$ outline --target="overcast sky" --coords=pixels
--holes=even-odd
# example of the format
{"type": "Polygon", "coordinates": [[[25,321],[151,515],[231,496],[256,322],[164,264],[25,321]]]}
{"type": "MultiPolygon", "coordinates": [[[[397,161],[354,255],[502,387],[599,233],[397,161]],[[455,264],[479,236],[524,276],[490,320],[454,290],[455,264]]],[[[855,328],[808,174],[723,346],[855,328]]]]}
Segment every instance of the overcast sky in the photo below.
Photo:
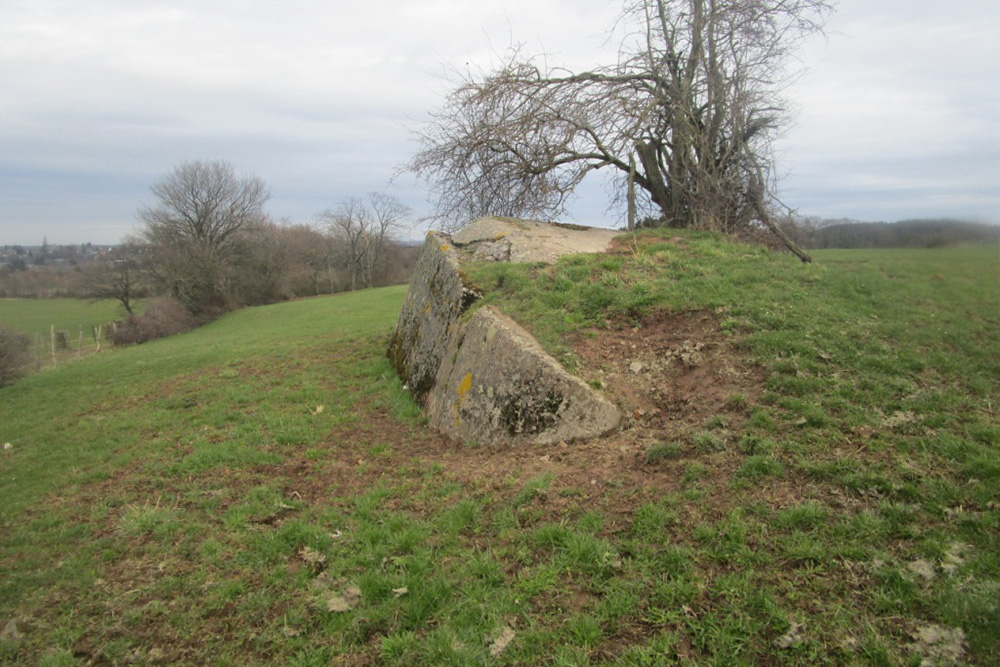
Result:
{"type": "MultiPolygon", "coordinates": [[[[612,0],[149,0],[0,0],[0,243],[115,243],[135,228],[135,210],[153,202],[148,187],[183,161],[223,159],[266,180],[273,194],[267,208],[274,218],[311,223],[316,213],[349,196],[387,190],[422,214],[427,212],[426,193],[411,177],[389,180],[416,149],[409,130],[441,101],[447,68],[488,67],[492,56],[514,42],[549,55],[549,62],[582,68],[609,60],[615,50],[604,39],[620,5],[612,0]]],[[[780,142],[783,201],[804,214],[874,220],[951,215],[1000,223],[1000,2],[989,0],[841,0],[824,38],[815,38],[800,52],[806,71],[788,92],[796,106],[796,124],[780,142]]],[[[602,188],[590,186],[571,210],[576,223],[611,226],[620,222],[606,210],[602,188]]]]}

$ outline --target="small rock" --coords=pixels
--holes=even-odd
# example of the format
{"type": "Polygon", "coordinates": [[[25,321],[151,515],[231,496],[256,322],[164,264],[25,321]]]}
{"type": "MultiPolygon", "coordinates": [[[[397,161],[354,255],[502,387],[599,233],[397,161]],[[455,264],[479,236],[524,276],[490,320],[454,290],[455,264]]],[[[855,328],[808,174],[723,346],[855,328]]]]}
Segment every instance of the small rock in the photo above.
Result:
{"type": "Polygon", "coordinates": [[[637,374],[641,373],[645,367],[643,363],[639,361],[634,361],[629,364],[629,369],[632,373],[637,374]]]}

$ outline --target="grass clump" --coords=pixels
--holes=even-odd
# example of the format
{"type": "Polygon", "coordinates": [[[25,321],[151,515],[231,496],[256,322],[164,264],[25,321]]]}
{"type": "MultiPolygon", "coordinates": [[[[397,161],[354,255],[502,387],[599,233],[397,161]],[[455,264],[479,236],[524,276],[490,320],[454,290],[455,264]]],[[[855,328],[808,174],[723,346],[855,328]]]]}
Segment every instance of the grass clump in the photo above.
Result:
{"type": "Polygon", "coordinates": [[[645,451],[644,458],[647,465],[654,465],[663,461],[680,459],[684,456],[684,449],[683,445],[673,442],[663,442],[651,446],[645,451]]]}

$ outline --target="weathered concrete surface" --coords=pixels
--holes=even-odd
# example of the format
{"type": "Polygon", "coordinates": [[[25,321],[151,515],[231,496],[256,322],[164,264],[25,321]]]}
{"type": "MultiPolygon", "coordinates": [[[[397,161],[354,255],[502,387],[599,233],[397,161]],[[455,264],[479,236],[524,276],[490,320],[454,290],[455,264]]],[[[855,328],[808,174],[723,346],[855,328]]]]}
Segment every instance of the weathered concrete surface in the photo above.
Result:
{"type": "Polygon", "coordinates": [[[388,350],[393,365],[419,404],[425,408],[431,426],[455,438],[487,444],[548,443],[595,437],[618,428],[622,415],[608,399],[565,371],[529,334],[509,318],[490,308],[481,309],[464,320],[462,316],[479,296],[463,283],[460,265],[461,255],[496,260],[543,261],[570,252],[605,250],[613,233],[603,230],[551,229],[551,225],[486,218],[476,221],[453,237],[433,232],[428,235],[388,350]],[[462,238],[465,250],[457,252],[455,238],[462,238]]]}
{"type": "Polygon", "coordinates": [[[427,236],[395,329],[390,341],[389,356],[394,367],[417,401],[423,406],[428,392],[432,389],[458,319],[476,298],[475,293],[464,285],[460,273],[458,257],[447,235],[431,232],[427,236]]]}
{"type": "Polygon", "coordinates": [[[564,254],[604,252],[608,249],[613,238],[621,233],[613,230],[492,217],[482,217],[471,222],[452,236],[452,242],[473,259],[485,261],[540,262],[552,263],[564,254]]]}
{"type": "Polygon", "coordinates": [[[533,337],[509,318],[489,307],[475,312],[451,341],[434,387],[427,396],[426,410],[430,423],[446,434],[466,442],[494,445],[505,445],[526,442],[545,444],[597,437],[618,428],[621,418],[620,412],[609,400],[566,371],[540,347],[533,337]]]}

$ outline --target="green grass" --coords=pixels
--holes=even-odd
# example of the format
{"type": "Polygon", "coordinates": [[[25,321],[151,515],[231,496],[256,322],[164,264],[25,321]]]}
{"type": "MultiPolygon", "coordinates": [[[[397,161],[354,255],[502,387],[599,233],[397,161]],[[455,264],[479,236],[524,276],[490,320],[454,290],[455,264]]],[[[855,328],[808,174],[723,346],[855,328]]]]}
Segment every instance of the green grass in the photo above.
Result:
{"type": "Polygon", "coordinates": [[[36,333],[48,337],[51,327],[69,332],[71,340],[76,341],[78,332],[82,329],[86,338],[91,338],[91,327],[101,325],[122,317],[122,308],[117,301],[110,300],[92,301],[65,298],[53,299],[24,299],[2,298],[0,302],[0,324],[28,334],[33,337],[36,333]]]}
{"type": "Polygon", "coordinates": [[[22,638],[0,641],[0,663],[53,665],[83,663],[479,665],[916,665],[924,657],[913,648],[920,627],[961,628],[968,664],[990,665],[1000,647],[1000,427],[996,412],[1000,388],[1000,265],[996,248],[820,253],[813,267],[703,234],[641,234],[633,252],[610,257],[569,257],[556,266],[470,266],[487,300],[512,313],[570,366],[574,337],[641,323],[656,311],[712,310],[739,352],[761,368],[761,391],[731,395],[722,414],[702,420],[688,432],[640,442],[631,460],[612,444],[491,450],[445,442],[430,432],[388,365],[384,349],[405,290],[390,288],[243,310],[187,335],[91,356],[0,390],[0,489],[0,625],[14,619],[22,638]]]}
{"type": "Polygon", "coordinates": [[[125,312],[120,304],[113,300],[92,301],[66,298],[52,299],[25,299],[3,298],[0,302],[0,325],[28,334],[36,369],[53,366],[52,345],[52,330],[66,332],[67,349],[57,349],[55,365],[60,365],[70,360],[74,360],[84,353],[96,350],[98,345],[94,338],[94,328],[122,318],[125,312]]]}

